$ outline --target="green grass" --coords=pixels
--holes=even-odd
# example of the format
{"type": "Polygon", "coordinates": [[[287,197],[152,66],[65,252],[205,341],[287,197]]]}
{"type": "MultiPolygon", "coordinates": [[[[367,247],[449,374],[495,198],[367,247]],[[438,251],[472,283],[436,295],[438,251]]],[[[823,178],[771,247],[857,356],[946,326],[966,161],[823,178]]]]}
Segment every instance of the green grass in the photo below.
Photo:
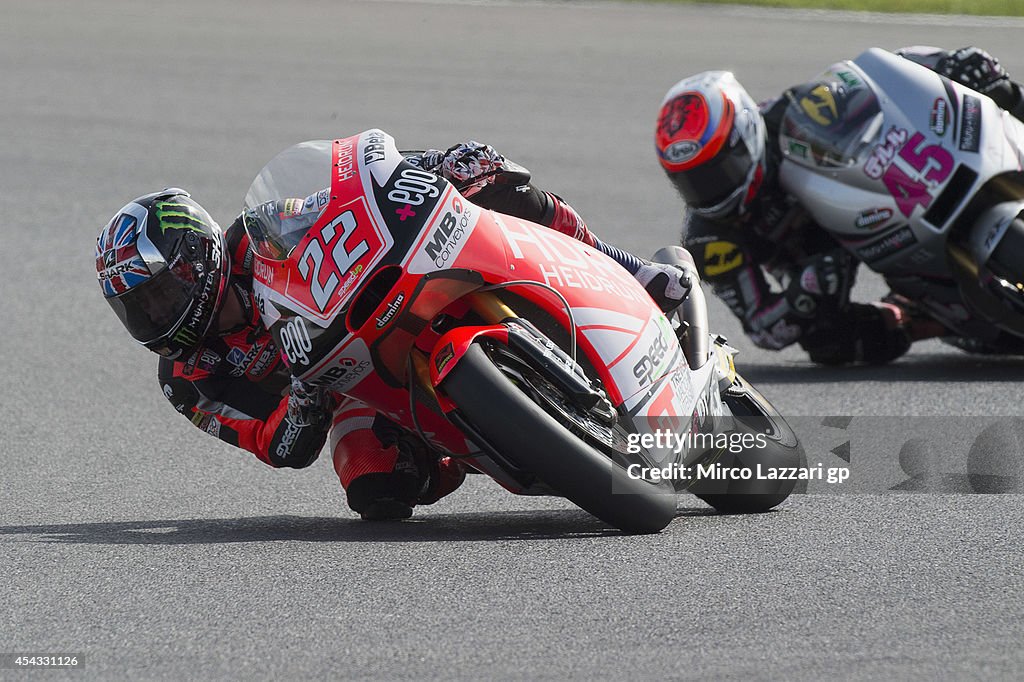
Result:
{"type": "Polygon", "coordinates": [[[766,7],[828,9],[885,12],[983,15],[1004,16],[1024,16],[1024,0],[669,0],[691,4],[698,2],[712,4],[738,4],[766,7]]]}

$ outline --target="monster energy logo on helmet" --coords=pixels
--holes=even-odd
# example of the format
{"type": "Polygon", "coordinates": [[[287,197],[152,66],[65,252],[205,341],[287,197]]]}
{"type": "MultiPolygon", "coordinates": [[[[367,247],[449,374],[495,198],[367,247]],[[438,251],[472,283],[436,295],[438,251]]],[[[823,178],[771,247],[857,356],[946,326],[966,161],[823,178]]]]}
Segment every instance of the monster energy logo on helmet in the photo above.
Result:
{"type": "Polygon", "coordinates": [[[198,342],[198,335],[195,330],[185,327],[183,327],[174,335],[173,340],[187,346],[192,346],[198,342]]]}
{"type": "Polygon", "coordinates": [[[167,229],[184,229],[206,234],[208,230],[208,226],[201,215],[188,203],[169,201],[157,201],[154,206],[156,216],[161,228],[161,233],[165,233],[167,229]]]}

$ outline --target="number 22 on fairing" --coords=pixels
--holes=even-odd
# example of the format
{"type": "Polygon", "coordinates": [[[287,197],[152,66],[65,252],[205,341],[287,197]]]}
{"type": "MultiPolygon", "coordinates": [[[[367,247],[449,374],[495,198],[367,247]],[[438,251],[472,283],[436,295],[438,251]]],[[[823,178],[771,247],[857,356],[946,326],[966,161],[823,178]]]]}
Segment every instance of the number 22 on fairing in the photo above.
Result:
{"type": "Polygon", "coordinates": [[[298,269],[304,280],[309,282],[311,295],[320,312],[324,312],[331,295],[336,290],[340,283],[339,273],[347,273],[357,260],[370,249],[365,240],[359,241],[350,252],[346,243],[357,227],[357,221],[351,210],[344,212],[322,228],[319,234],[312,237],[300,257],[298,263],[298,269]],[[335,239],[338,225],[342,227],[342,234],[335,242],[331,255],[337,271],[330,271],[326,281],[320,276],[325,254],[325,246],[335,239]]]}
{"type": "Polygon", "coordinates": [[[321,227],[310,231],[296,264],[298,273],[304,286],[289,295],[308,306],[311,301],[313,309],[327,317],[341,305],[360,279],[375,266],[391,246],[390,235],[379,231],[368,213],[363,199],[359,198],[342,208],[348,208],[321,227]]]}

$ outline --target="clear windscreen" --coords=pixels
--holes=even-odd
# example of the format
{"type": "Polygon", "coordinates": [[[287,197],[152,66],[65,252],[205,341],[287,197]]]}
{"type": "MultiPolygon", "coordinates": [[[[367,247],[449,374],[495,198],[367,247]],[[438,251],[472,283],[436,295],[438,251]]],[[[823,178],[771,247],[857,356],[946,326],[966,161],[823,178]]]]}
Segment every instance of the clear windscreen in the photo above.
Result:
{"type": "Polygon", "coordinates": [[[297,144],[281,152],[262,169],[253,181],[246,195],[243,210],[243,222],[253,248],[261,257],[283,261],[305,235],[327,203],[331,179],[332,142],[328,140],[316,140],[297,144]]]}

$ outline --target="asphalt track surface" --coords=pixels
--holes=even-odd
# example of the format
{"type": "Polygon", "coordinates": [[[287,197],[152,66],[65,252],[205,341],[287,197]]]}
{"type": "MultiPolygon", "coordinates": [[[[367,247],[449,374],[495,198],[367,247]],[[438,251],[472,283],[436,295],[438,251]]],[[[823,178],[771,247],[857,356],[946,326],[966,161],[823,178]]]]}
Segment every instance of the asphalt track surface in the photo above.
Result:
{"type": "MultiPolygon", "coordinates": [[[[855,432],[852,467],[866,482],[855,490],[800,496],[773,513],[748,517],[716,515],[694,498],[681,499],[678,518],[659,536],[624,537],[558,499],[517,499],[481,477],[403,525],[365,525],[348,512],[327,457],[305,471],[274,471],[191,428],[160,396],[153,357],[133,345],[102,301],[93,275],[92,244],[101,225],[129,198],[171,184],[187,187],[225,225],[236,212],[252,175],[276,152],[294,142],[383,127],[404,147],[445,146],[468,137],[487,141],[533,170],[536,182],[565,196],[611,241],[643,254],[676,239],[679,205],[653,160],[651,130],[663,91],[688,72],[732,68],[756,97],[765,97],[869,46],[980,44],[1000,57],[1011,73],[1024,74],[1020,20],[888,18],[695,6],[193,1],[4,2],[0,32],[0,183],[4,328],[1,346],[0,648],[8,652],[84,654],[85,669],[54,675],[66,679],[565,678],[1019,678],[1024,665],[1021,495],[972,493],[1019,489],[1020,442],[1008,417],[1020,415],[1021,361],[976,359],[927,343],[890,368],[826,370],[811,367],[796,350],[772,354],[753,349],[717,302],[711,319],[742,351],[739,368],[813,439],[829,441],[822,417],[851,415],[830,428],[855,432]],[[987,424],[1009,438],[996,456],[972,460],[971,435],[987,424]],[[933,438],[931,445],[901,446],[915,428],[933,438]]],[[[878,279],[862,277],[859,298],[883,293],[878,279]]],[[[0,669],[0,679],[28,678],[23,671],[0,669]]]]}

